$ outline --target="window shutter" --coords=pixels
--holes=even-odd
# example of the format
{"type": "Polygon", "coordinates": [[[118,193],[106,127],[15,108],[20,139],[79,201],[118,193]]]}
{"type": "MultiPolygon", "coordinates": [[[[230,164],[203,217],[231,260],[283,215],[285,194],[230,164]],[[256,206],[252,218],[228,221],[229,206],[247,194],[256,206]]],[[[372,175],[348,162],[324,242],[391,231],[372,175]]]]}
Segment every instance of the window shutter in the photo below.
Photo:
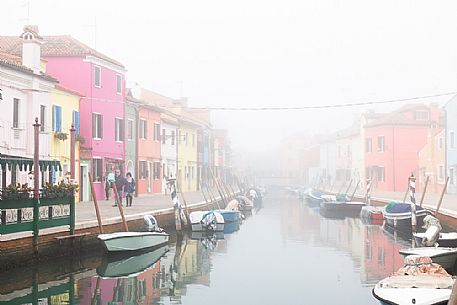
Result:
{"type": "Polygon", "coordinates": [[[121,119],[120,122],[120,140],[123,141],[124,141],[125,137],[125,127],[124,120],[121,119]]]}
{"type": "Polygon", "coordinates": [[[60,106],[56,106],[56,130],[57,132],[61,132],[61,108],[60,106]]]}
{"type": "Polygon", "coordinates": [[[92,137],[95,138],[96,138],[96,123],[95,114],[92,114],[92,137]]]}
{"type": "Polygon", "coordinates": [[[55,115],[56,110],[56,106],[54,104],[52,107],[52,131],[56,132],[54,131],[56,131],[56,113],[55,115]]]}
{"type": "Polygon", "coordinates": [[[101,115],[99,115],[99,138],[103,138],[103,116],[101,115]]]}
{"type": "Polygon", "coordinates": [[[74,111],[74,122],[75,134],[78,135],[80,134],[80,113],[78,111],[74,111]]]}

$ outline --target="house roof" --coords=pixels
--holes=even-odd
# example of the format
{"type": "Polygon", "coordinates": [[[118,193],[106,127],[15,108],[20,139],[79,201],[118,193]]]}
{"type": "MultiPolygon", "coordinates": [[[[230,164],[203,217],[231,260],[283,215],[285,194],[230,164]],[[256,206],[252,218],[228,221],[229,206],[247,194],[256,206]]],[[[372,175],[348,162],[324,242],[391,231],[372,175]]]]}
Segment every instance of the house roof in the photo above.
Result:
{"type": "Polygon", "coordinates": [[[54,82],[58,82],[56,79],[49,75],[42,72],[38,75],[33,72],[33,70],[23,65],[22,64],[22,59],[16,55],[5,52],[0,51],[0,65],[9,68],[25,73],[31,75],[35,75],[49,81],[54,82]]]}
{"type": "Polygon", "coordinates": [[[72,89],[70,89],[59,84],[57,84],[56,83],[55,88],[61,91],[64,91],[71,94],[81,97],[85,96],[84,95],[72,89]]]}
{"type": "Polygon", "coordinates": [[[367,121],[364,127],[373,127],[385,125],[398,125],[421,126],[430,124],[430,120],[419,121],[413,120],[405,120],[404,113],[419,110],[425,110],[429,111],[430,107],[424,104],[407,104],[396,110],[392,112],[388,113],[369,113],[365,115],[367,121]]]}
{"type": "MultiPolygon", "coordinates": [[[[41,46],[41,55],[48,57],[75,57],[91,55],[116,65],[120,67],[125,68],[123,64],[90,47],[69,35],[57,35],[53,36],[41,36],[43,43],[41,46]]],[[[0,36],[0,52],[5,52],[20,56],[22,55],[22,44],[23,40],[17,36],[0,36]]]]}

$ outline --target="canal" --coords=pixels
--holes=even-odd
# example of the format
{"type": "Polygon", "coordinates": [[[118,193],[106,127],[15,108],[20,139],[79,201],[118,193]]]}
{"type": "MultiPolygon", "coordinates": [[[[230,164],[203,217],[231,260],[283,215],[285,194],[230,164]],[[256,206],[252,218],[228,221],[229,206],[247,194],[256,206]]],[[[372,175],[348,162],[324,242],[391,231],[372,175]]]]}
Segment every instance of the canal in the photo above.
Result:
{"type": "Polygon", "coordinates": [[[357,218],[328,219],[320,215],[317,208],[310,208],[304,203],[279,191],[267,193],[262,209],[245,220],[240,229],[233,233],[202,240],[197,236],[186,236],[180,241],[174,236],[168,247],[132,257],[117,257],[108,259],[102,255],[65,258],[30,268],[10,271],[6,274],[0,274],[0,304],[18,305],[23,304],[55,305],[66,304],[93,305],[134,304],[306,304],[379,304],[370,294],[374,284],[402,266],[404,262],[398,253],[399,249],[408,245],[408,241],[402,241],[399,236],[384,231],[380,225],[365,225],[357,218]]]}

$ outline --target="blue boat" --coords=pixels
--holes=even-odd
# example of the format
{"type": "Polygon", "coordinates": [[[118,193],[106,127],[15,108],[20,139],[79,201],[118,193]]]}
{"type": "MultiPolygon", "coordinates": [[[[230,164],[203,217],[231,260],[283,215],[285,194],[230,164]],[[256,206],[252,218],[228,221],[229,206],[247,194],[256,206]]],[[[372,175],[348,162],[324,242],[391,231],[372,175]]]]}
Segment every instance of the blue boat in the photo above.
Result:
{"type": "Polygon", "coordinates": [[[241,214],[239,211],[233,210],[215,210],[223,216],[225,224],[233,222],[239,222],[241,219],[241,214]]]}
{"type": "Polygon", "coordinates": [[[224,229],[223,233],[226,234],[230,234],[235,232],[239,230],[240,228],[240,223],[238,222],[229,222],[231,223],[227,223],[224,225],[224,229]]]}
{"type": "Polygon", "coordinates": [[[310,188],[306,194],[306,200],[310,206],[319,206],[320,204],[323,200],[322,195],[323,197],[324,193],[316,190],[311,189],[310,188]]]}

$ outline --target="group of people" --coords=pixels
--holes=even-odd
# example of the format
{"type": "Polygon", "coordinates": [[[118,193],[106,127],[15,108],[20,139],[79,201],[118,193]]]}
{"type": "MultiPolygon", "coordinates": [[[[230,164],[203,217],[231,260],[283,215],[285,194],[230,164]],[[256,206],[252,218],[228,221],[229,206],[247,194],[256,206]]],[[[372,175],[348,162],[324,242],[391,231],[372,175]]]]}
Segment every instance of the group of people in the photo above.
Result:
{"type": "Polygon", "coordinates": [[[106,200],[109,200],[109,196],[111,189],[115,186],[119,195],[119,203],[117,197],[114,192],[114,203],[113,207],[115,207],[119,204],[123,205],[122,204],[122,199],[125,195],[126,201],[126,207],[132,207],[133,197],[136,187],[135,181],[130,172],[127,173],[125,178],[121,174],[121,172],[118,168],[113,175],[112,171],[107,175],[105,183],[105,192],[106,200]]]}

